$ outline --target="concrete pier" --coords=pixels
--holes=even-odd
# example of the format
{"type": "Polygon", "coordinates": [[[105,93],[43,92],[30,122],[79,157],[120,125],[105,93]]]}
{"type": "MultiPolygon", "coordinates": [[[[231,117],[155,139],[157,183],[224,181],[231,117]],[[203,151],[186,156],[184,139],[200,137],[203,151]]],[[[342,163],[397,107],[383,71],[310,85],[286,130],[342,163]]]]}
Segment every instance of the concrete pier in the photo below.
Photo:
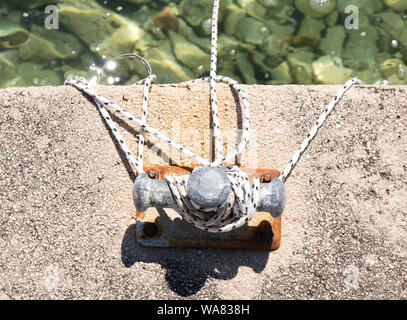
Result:
{"type": "MultiPolygon", "coordinates": [[[[286,184],[287,200],[283,216],[281,247],[275,252],[209,249],[163,249],[138,247],[135,238],[135,209],[132,198],[132,186],[135,174],[118,148],[94,105],[73,87],[10,88],[0,91],[0,299],[54,298],[129,299],[201,298],[208,299],[407,299],[407,87],[355,86],[343,97],[303,156],[286,184]]],[[[252,140],[240,161],[242,165],[282,170],[327,104],[341,86],[256,86],[244,86],[251,104],[252,140]]],[[[204,157],[209,155],[209,84],[188,85],[153,85],[147,118],[148,123],[204,157]]],[[[228,86],[218,85],[220,120],[226,148],[234,148],[237,141],[236,130],[242,123],[237,115],[235,97],[228,86]]],[[[158,165],[169,162],[187,165],[193,163],[147,133],[146,138],[145,165],[158,165]]],[[[101,87],[96,91],[138,116],[140,112],[142,87],[101,87]]],[[[138,127],[124,119],[114,118],[128,145],[136,154],[138,127]]]]}

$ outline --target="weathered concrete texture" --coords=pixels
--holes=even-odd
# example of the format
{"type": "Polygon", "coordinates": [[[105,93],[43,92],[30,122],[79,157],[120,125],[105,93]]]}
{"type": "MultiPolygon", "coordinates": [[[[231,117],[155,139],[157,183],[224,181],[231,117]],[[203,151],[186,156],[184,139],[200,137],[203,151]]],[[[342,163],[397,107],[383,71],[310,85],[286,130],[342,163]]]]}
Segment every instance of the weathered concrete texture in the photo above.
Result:
{"type": "MultiPolygon", "coordinates": [[[[132,200],[132,182],[135,176],[115,145],[95,106],[72,87],[42,87],[38,88],[12,88],[0,91],[0,298],[127,298],[131,299],[194,298],[215,299],[220,298],[267,299],[304,298],[327,299],[403,299],[407,298],[407,87],[354,87],[341,101],[307,151],[287,182],[287,204],[283,218],[281,249],[271,253],[233,250],[197,250],[141,248],[135,242],[135,212],[132,200]]],[[[257,139],[252,141],[249,150],[256,150],[258,166],[282,170],[317,117],[337,90],[339,86],[245,86],[252,105],[252,123],[257,139]]],[[[209,128],[209,91],[207,84],[194,86],[156,85],[152,88],[148,119],[151,125],[165,129],[173,138],[205,156],[208,147],[203,135],[209,128]]],[[[142,87],[99,87],[99,92],[131,111],[138,112],[142,87]]],[[[236,118],[236,105],[229,87],[218,85],[222,126],[232,130],[240,123],[236,118]]],[[[162,143],[163,153],[155,155],[150,151],[156,139],[149,139],[150,150],[145,155],[146,165],[163,163],[162,157],[170,156],[176,160],[178,156],[162,143]]],[[[125,139],[136,149],[137,128],[126,121],[119,121],[125,139]]],[[[249,152],[250,156],[243,157],[243,165],[252,160],[256,153],[249,152]]],[[[178,163],[189,164],[182,157],[178,163]]]]}

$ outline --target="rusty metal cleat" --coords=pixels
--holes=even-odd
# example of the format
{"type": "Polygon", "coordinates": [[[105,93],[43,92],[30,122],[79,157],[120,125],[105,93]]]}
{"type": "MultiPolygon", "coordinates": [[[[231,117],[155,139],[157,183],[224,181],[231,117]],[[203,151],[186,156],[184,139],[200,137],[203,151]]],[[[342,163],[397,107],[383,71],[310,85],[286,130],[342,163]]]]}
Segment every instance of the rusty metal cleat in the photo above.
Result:
{"type": "MultiPolygon", "coordinates": [[[[200,167],[191,174],[188,183],[188,197],[202,209],[217,207],[225,201],[230,191],[230,183],[225,173],[221,170],[217,168],[200,167]]],[[[137,209],[142,212],[151,207],[170,208],[175,208],[176,206],[169,188],[165,180],[157,180],[149,178],[147,174],[144,173],[137,176],[133,188],[133,199],[137,209]]],[[[262,183],[260,186],[260,194],[259,201],[257,205],[257,211],[264,211],[270,213],[273,217],[278,218],[283,212],[285,204],[285,190],[284,183],[279,179],[274,178],[270,183],[262,183]]]]}
{"type": "Polygon", "coordinates": [[[137,211],[136,236],[140,245],[157,247],[224,248],[270,250],[274,250],[279,247],[281,234],[281,215],[284,209],[285,201],[285,192],[284,183],[278,178],[279,174],[276,170],[240,168],[248,174],[251,180],[255,175],[261,180],[260,195],[256,212],[247,225],[232,231],[224,233],[209,233],[198,229],[182,219],[174,209],[176,207],[170,190],[164,178],[165,174],[175,174],[179,175],[192,174],[188,181],[188,195],[202,209],[214,207],[223,202],[230,191],[230,184],[227,177],[222,170],[216,168],[200,167],[191,174],[193,169],[173,166],[163,166],[145,168],[145,172],[155,172],[154,179],[150,178],[151,175],[144,173],[137,176],[133,188],[133,197],[137,211]]]}

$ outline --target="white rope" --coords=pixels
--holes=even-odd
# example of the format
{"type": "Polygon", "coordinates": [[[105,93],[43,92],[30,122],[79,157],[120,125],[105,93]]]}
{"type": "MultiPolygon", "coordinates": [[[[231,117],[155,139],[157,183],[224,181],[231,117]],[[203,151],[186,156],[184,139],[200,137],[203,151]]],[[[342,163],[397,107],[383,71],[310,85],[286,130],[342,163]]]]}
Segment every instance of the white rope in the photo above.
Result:
{"type": "Polygon", "coordinates": [[[285,182],[298,162],[300,158],[310,143],[317,133],[319,129],[323,124],[328,116],[339,101],[346,92],[355,84],[363,84],[358,78],[353,78],[348,80],[335,96],[329,103],[326,108],[323,112],[319,117],[317,121],[301,144],[298,150],[294,154],[290,161],[278,178],[285,182]]]}
{"type": "MultiPolygon", "coordinates": [[[[103,118],[118,142],[120,147],[135,169],[139,173],[143,172],[142,167],[143,158],[139,156],[137,161],[125,143],[105,108],[109,108],[116,113],[120,114],[136,124],[146,131],[163,141],[190,158],[202,165],[219,166],[231,160],[244,150],[249,140],[250,122],[250,116],[248,99],[243,89],[239,86],[237,82],[229,78],[222,76],[218,76],[214,79],[218,82],[222,82],[230,85],[234,91],[238,94],[242,102],[244,111],[243,130],[239,143],[236,149],[232,151],[221,159],[210,162],[202,158],[183,146],[177,143],[143,121],[99,94],[91,87],[85,79],[81,78],[70,78],[65,81],[65,85],[72,85],[92,99],[98,107],[101,113],[103,118]]],[[[187,83],[209,82],[209,77],[198,79],[186,82],[187,83]]],[[[147,104],[148,100],[148,91],[145,86],[143,101],[147,104]]],[[[146,78],[139,83],[146,84],[146,78]]],[[[152,86],[150,81],[149,86],[152,86]]]]}
{"type": "Polygon", "coordinates": [[[219,0],[214,0],[212,19],[212,27],[211,50],[210,77],[210,91],[211,107],[213,126],[213,133],[215,141],[215,159],[218,160],[222,157],[222,140],[219,128],[219,117],[217,101],[216,86],[215,77],[216,79],[217,63],[217,46],[218,24],[219,0]]]}
{"type": "MultiPolygon", "coordinates": [[[[249,104],[246,94],[236,81],[229,78],[216,75],[217,53],[217,28],[218,22],[219,0],[214,0],[212,23],[212,39],[210,77],[190,81],[186,83],[210,82],[210,100],[212,120],[212,129],[215,142],[215,158],[213,162],[208,162],[175,142],[148,125],[146,121],[148,98],[150,87],[154,78],[146,61],[140,57],[128,53],[122,57],[135,57],[146,65],[149,76],[136,84],[144,84],[141,117],[140,120],[110,101],[96,93],[84,79],[68,79],[65,83],[75,87],[92,98],[106,123],[112,132],[120,147],[138,174],[143,172],[143,160],[144,132],[147,131],[202,165],[219,167],[231,160],[244,150],[249,140],[250,134],[250,117],[249,104]],[[220,130],[216,90],[216,82],[222,82],[230,85],[239,96],[243,105],[244,114],[243,129],[237,148],[225,156],[222,151],[222,141],[220,130]],[[113,122],[105,107],[124,116],[140,126],[137,161],[132,154],[113,122]]],[[[259,180],[256,176],[251,184],[248,176],[236,166],[222,166],[229,178],[232,191],[226,202],[213,212],[209,213],[205,211],[196,209],[188,198],[187,191],[188,176],[176,176],[166,175],[166,180],[175,200],[178,205],[177,211],[184,219],[199,228],[211,232],[227,232],[239,227],[248,222],[254,214],[259,196],[259,180]]],[[[117,61],[121,57],[117,57],[110,61],[117,61]]],[[[103,67],[98,79],[105,68],[103,67]]]]}
{"type": "Polygon", "coordinates": [[[227,175],[231,184],[232,191],[226,201],[218,207],[209,212],[197,209],[188,197],[187,191],[188,176],[166,175],[166,179],[178,207],[177,212],[188,222],[200,229],[209,232],[228,232],[238,228],[248,223],[254,215],[259,198],[259,192],[260,184],[259,179],[255,178],[251,184],[249,180],[248,175],[236,166],[224,166],[222,168],[227,175]]]}
{"type": "MultiPolygon", "coordinates": [[[[185,82],[187,83],[210,82],[210,101],[212,121],[212,128],[215,145],[215,158],[212,162],[205,160],[188,149],[175,142],[146,123],[148,99],[150,88],[155,78],[147,61],[135,54],[126,54],[115,58],[110,61],[116,61],[123,57],[137,58],[147,67],[148,77],[134,84],[144,86],[140,119],[120,107],[107,99],[97,94],[83,78],[70,78],[64,83],[73,86],[93,99],[107,125],[127,158],[138,174],[143,172],[144,133],[148,132],[195,161],[204,166],[213,166],[218,167],[225,171],[229,179],[232,191],[226,201],[218,207],[210,211],[198,209],[188,197],[187,188],[188,176],[165,175],[165,179],[172,193],[175,202],[179,206],[176,210],[184,219],[198,228],[210,232],[227,232],[243,226],[253,217],[259,198],[260,181],[255,176],[250,183],[248,175],[235,166],[222,166],[227,162],[232,160],[244,150],[250,138],[250,112],[249,103],[245,92],[236,81],[226,77],[216,75],[217,59],[218,22],[219,0],[214,0],[212,22],[211,55],[210,76],[185,82]],[[243,130],[237,148],[227,155],[223,155],[222,140],[220,130],[216,88],[216,82],[222,82],[228,84],[238,94],[243,105],[244,118],[243,123],[243,130]],[[137,159],[133,156],[113,122],[106,108],[125,117],[140,126],[138,146],[138,155],[137,159]]],[[[287,166],[278,178],[285,182],[307,147],[334,107],[346,91],[356,83],[361,81],[355,78],[348,81],[331,102],[322,114],[287,166]]],[[[105,67],[102,67],[99,79],[105,67]]]]}

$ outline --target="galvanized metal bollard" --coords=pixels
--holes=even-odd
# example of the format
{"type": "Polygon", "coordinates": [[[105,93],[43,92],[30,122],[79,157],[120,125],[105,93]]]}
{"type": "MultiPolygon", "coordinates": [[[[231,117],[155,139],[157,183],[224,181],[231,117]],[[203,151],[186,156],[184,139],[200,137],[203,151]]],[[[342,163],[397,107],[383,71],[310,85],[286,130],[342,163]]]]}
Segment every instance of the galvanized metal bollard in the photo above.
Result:
{"type": "MultiPolygon", "coordinates": [[[[193,202],[203,210],[210,211],[212,209],[225,202],[231,189],[229,180],[226,174],[220,168],[205,167],[201,167],[194,170],[189,179],[187,188],[188,196],[193,202]]],[[[133,186],[133,200],[138,211],[143,212],[151,207],[170,208],[176,207],[170,190],[165,180],[161,180],[151,179],[145,172],[137,176],[133,186]]],[[[275,179],[268,183],[261,183],[260,188],[260,195],[256,211],[261,211],[270,213],[275,218],[280,217],[283,212],[285,204],[285,190],[284,183],[279,179],[275,179]]]]}
{"type": "Polygon", "coordinates": [[[224,203],[227,199],[231,190],[230,182],[225,172],[219,168],[211,167],[197,167],[192,173],[188,180],[187,188],[188,196],[194,206],[204,211],[210,211],[224,203]]]}

